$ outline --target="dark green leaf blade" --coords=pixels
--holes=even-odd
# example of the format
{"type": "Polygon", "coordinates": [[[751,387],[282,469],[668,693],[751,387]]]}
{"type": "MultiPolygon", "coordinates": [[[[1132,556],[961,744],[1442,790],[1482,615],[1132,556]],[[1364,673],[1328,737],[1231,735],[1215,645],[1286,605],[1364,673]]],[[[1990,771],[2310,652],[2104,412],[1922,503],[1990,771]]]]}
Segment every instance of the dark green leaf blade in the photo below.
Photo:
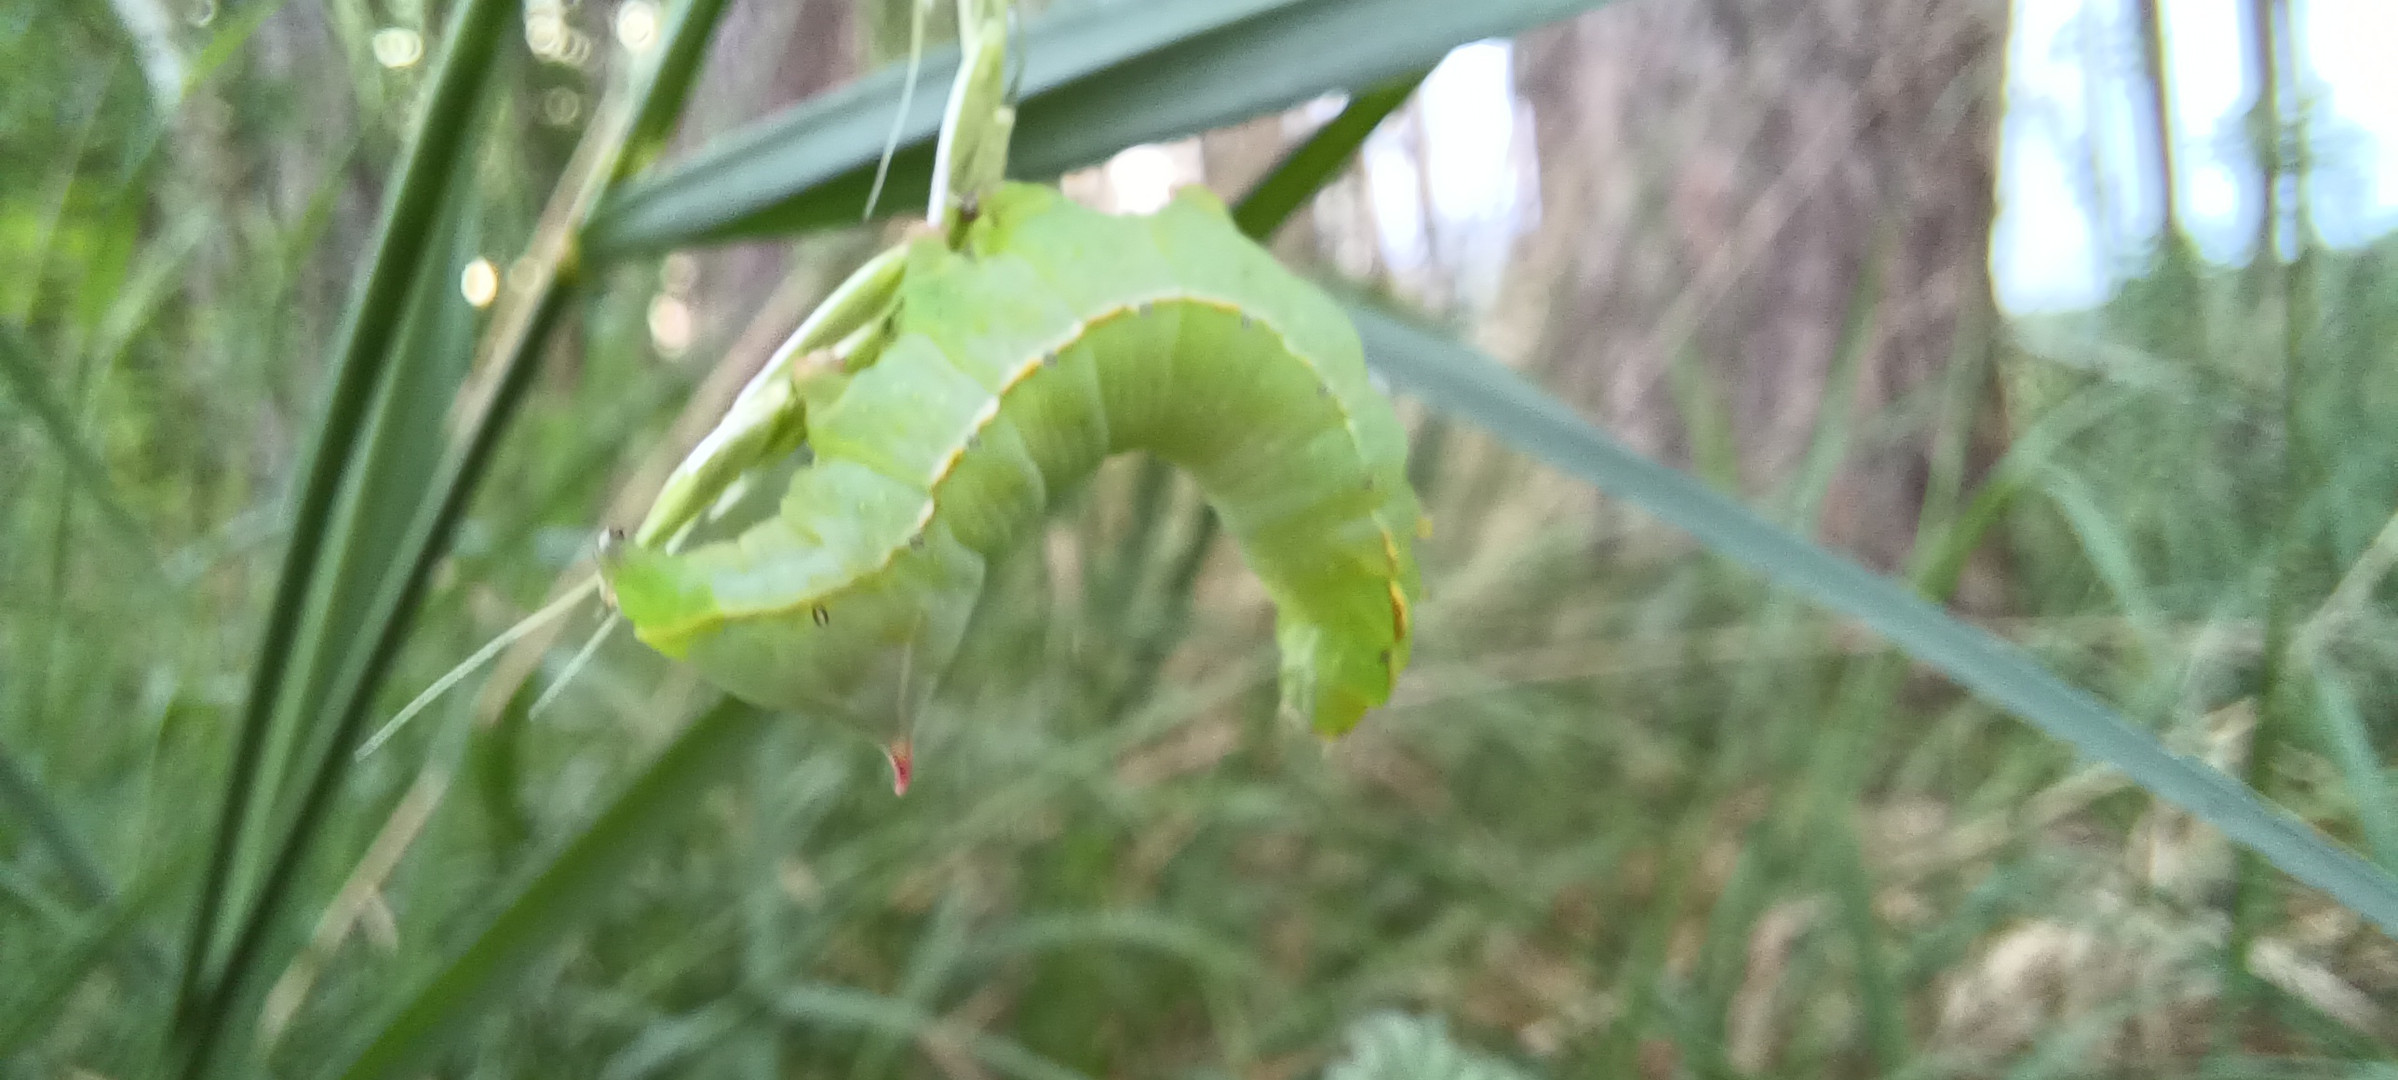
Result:
{"type": "Polygon", "coordinates": [[[681,116],[690,91],[697,78],[715,30],[730,0],[687,0],[670,8],[661,37],[662,44],[649,90],[633,123],[614,176],[621,179],[645,168],[665,146],[681,116]]]}
{"type": "Polygon", "coordinates": [[[1375,368],[1440,411],[1481,428],[1518,451],[1641,507],[1693,535],[1713,553],[1740,563],[1874,629],[1904,652],[2003,709],[2119,770],[2148,792],[2193,814],[2301,881],[2320,889],[2387,932],[2398,936],[2398,881],[2265,800],[2236,778],[2173,752],[2086,692],[2069,685],[2015,646],[1950,615],[1906,587],[1783,530],[1696,480],[1629,450],[1514,373],[1466,348],[1369,309],[1351,308],[1375,368]]]}
{"type": "MultiPolygon", "coordinates": [[[[142,963],[154,958],[141,950],[139,939],[142,924],[166,893],[155,881],[136,882],[133,894],[93,908],[58,961],[37,972],[26,972],[25,991],[0,1005],[0,1062],[9,1060],[51,1031],[60,1012],[66,1009],[76,990],[103,968],[110,953],[126,952],[142,963]]],[[[136,979],[164,981],[165,969],[160,967],[135,967],[127,973],[136,979]]],[[[166,958],[162,951],[154,956],[162,965],[166,958]]]]}
{"type": "Polygon", "coordinates": [[[597,818],[565,844],[456,959],[418,990],[340,1073],[347,1080],[416,1074],[478,1010],[553,943],[580,925],[580,915],[622,879],[625,868],[643,856],[671,825],[701,806],[705,789],[743,764],[768,719],[768,713],[729,699],[692,722],[597,818]]]}
{"type": "MultiPolygon", "coordinates": [[[[1467,5],[1441,0],[1187,0],[1171,4],[1119,4],[1079,9],[1032,21],[1022,36],[1023,81],[1011,151],[1011,173],[1039,179],[1098,162],[1128,145],[1184,136],[1332,92],[1378,86],[1430,66],[1457,44],[1516,33],[1596,6],[1602,0],[1491,0],[1467,5]]],[[[646,181],[629,186],[599,210],[585,241],[594,254],[659,249],[710,239],[834,226],[858,221],[898,105],[904,71],[893,67],[745,128],[646,181]]],[[[927,189],[933,136],[957,60],[954,49],[926,57],[881,205],[894,208],[921,202],[927,189]]]]}
{"type": "Polygon", "coordinates": [[[1234,224],[1246,235],[1262,242],[1344,168],[1367,137],[1419,87],[1429,72],[1427,68],[1357,95],[1335,117],[1298,146],[1291,149],[1232,209],[1234,224]]]}
{"type": "Polygon", "coordinates": [[[498,0],[473,0],[454,14],[447,42],[397,167],[366,268],[337,331],[331,390],[303,478],[292,531],[247,692],[211,855],[187,942],[176,1016],[194,1067],[202,1067],[223,1015],[202,1015],[223,912],[232,893],[234,857],[247,834],[250,805],[274,715],[335,509],[395,332],[431,239],[431,223],[444,203],[456,162],[476,125],[468,123],[514,7],[498,0]]]}
{"type": "Polygon", "coordinates": [[[298,679],[288,690],[261,779],[262,806],[286,797],[300,763],[318,758],[329,726],[318,722],[335,679],[367,647],[375,634],[363,622],[384,578],[404,571],[399,548],[448,448],[451,405],[468,375],[474,347],[475,315],[452,284],[474,255],[481,210],[472,190],[473,157],[464,156],[452,181],[453,200],[433,225],[434,238],[392,346],[392,354],[365,425],[350,476],[328,524],[327,551],[299,638],[300,655],[292,665],[298,679]]]}
{"type": "Polygon", "coordinates": [[[2383,869],[2398,872],[2398,799],[2393,799],[2383,764],[2373,745],[2370,728],[2344,674],[2331,669],[2315,672],[2317,707],[2315,714],[2322,743],[2344,778],[2366,848],[2383,869]]]}

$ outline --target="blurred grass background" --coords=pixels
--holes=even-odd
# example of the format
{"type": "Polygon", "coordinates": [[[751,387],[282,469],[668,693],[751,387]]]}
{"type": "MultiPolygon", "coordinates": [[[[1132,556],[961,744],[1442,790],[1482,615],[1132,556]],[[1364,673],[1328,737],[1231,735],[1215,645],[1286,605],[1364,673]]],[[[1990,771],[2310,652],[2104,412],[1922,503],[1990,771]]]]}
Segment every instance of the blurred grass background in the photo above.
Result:
{"type": "MultiPolygon", "coordinates": [[[[802,717],[766,722],[727,782],[693,789],[667,843],[584,879],[512,986],[460,1019],[434,1075],[1382,1077],[1450,1053],[1446,1075],[1675,1076],[2391,1075],[2398,946],[2345,909],[2235,856],[2214,832],[1665,528],[1409,406],[1432,520],[1419,659],[1392,706],[1334,745],[1275,721],[1268,609],[1182,480],[1142,461],[1115,461],[1005,568],[922,733],[916,788],[895,800],[874,750],[802,717]]],[[[2148,264],[2091,311],[2012,319],[1993,303],[1989,265],[2007,12],[2002,4],[1623,0],[1517,40],[1511,76],[1536,224],[1493,242],[1434,216],[1425,110],[1409,105],[1275,240],[1288,262],[1474,339],[1651,453],[2015,640],[2183,750],[2233,772],[2389,868],[2398,864],[2398,807],[2387,794],[2398,666],[2382,580],[2398,554],[2394,245],[2326,248],[2297,216],[2290,258],[2207,264],[2166,219],[2148,264]],[[1392,248],[1393,179],[1414,176],[1423,246],[1392,248]]],[[[443,31],[466,1],[15,0],[0,6],[0,529],[0,1072],[37,1077],[146,1075],[166,1051],[194,897],[222,845],[235,908],[261,895],[273,847],[224,835],[217,812],[335,353],[443,31]]],[[[537,0],[513,5],[423,228],[360,437],[373,469],[330,492],[329,551],[296,636],[252,819],[316,830],[246,997],[225,1006],[247,1070],[322,1073],[473,939],[499,903],[715,698],[689,675],[620,637],[541,715],[529,715],[593,620],[535,642],[357,763],[317,811],[298,780],[349,744],[305,719],[346,684],[423,499],[505,365],[474,343],[539,274],[537,220],[622,73],[625,19],[724,8],[669,146],[643,118],[622,166],[679,154],[902,55],[907,6],[873,0],[671,5],[537,0]]],[[[516,412],[366,716],[370,724],[578,576],[595,524],[622,520],[800,314],[885,234],[867,227],[621,258],[576,277],[516,412]]],[[[1063,180],[1077,197],[1131,209],[1169,180],[1241,192],[1328,110],[1310,106],[1134,153],[1063,180]]],[[[2305,191],[2305,117],[2263,96],[2253,162],[2269,191],[2305,191]]],[[[2304,87],[2283,0],[2239,4],[2268,86],[2304,87]]]]}

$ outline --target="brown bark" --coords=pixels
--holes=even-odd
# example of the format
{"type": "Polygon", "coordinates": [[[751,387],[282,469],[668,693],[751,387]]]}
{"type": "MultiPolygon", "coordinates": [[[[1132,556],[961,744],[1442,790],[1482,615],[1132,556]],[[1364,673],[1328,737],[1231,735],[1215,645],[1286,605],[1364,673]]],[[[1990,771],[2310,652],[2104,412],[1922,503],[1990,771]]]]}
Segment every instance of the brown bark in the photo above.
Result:
{"type": "MultiPolygon", "coordinates": [[[[1817,438],[1820,409],[1834,407],[1849,432],[1940,373],[1989,323],[1988,255],[2006,6],[1999,0],[1626,0],[1523,41],[1518,86],[1531,103],[1540,161],[1541,227],[1524,241],[1500,317],[1536,327],[1533,365],[1634,446],[1684,464],[1704,457],[1714,431],[1735,455],[1742,494],[1754,500],[1785,492],[1817,438]],[[1823,400],[1853,318],[1858,369],[1847,400],[1823,400]]],[[[1816,520],[1826,538],[1886,568],[1899,566],[1911,544],[1934,434],[1919,423],[1891,442],[1853,442],[1816,520]]]]}
{"type": "MultiPolygon", "coordinates": [[[[861,68],[853,5],[842,0],[736,0],[723,16],[675,142],[684,151],[709,143],[714,137],[856,77],[861,68]]],[[[761,306],[785,277],[790,243],[779,240],[722,245],[700,253],[696,304],[703,325],[730,325],[761,306]]]]}

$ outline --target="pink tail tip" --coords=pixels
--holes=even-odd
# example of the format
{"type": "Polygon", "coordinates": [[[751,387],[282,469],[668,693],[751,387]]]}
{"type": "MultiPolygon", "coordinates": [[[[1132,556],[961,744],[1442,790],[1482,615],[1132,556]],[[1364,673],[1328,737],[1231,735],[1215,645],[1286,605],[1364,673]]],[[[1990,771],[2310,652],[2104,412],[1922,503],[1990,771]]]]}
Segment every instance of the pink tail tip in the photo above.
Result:
{"type": "Polygon", "coordinates": [[[911,783],[913,760],[912,743],[907,739],[900,739],[886,745],[885,752],[893,771],[893,786],[895,795],[904,796],[911,783]]]}

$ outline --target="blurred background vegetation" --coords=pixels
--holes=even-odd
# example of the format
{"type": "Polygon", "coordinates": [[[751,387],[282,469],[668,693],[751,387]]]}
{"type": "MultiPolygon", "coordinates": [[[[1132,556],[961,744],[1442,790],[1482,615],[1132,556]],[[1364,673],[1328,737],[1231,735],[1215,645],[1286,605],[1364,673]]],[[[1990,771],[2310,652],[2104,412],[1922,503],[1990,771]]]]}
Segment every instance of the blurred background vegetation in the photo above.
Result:
{"type": "MultiPolygon", "coordinates": [[[[1650,518],[1409,404],[1432,534],[1418,659],[1392,705],[1331,745],[1275,720],[1269,609],[1184,482],[1141,460],[1112,462],[1001,575],[922,732],[916,788],[895,799],[875,749],[807,717],[752,724],[727,768],[665,791],[672,820],[602,813],[717,695],[621,635],[537,714],[596,615],[519,642],[493,670],[348,766],[351,747],[425,685],[581,576],[595,526],[624,521],[809,305],[892,232],[881,224],[561,255],[552,193],[737,146],[751,124],[906,57],[906,0],[0,0],[0,994],[0,1075],[114,1077],[154,1073],[210,1029],[221,1074],[318,1075],[420,1017],[442,1044],[409,1075],[1070,1077],[2398,1075],[2398,943],[2126,781],[1650,518]],[[416,137],[446,30],[502,13],[449,111],[416,137]],[[307,509],[330,401],[353,401],[359,462],[307,509]],[[482,954],[507,982],[472,985],[454,964],[511,896],[515,951],[482,954]],[[402,160],[436,196],[386,236],[402,160]],[[272,677],[258,675],[268,611],[294,612],[272,677]],[[291,586],[293,524],[327,553],[291,586]],[[340,356],[391,358],[344,397],[340,356]],[[206,971],[246,965],[249,982],[212,996],[206,971]],[[257,783],[226,793],[251,730],[257,783]],[[690,41],[697,80],[675,93],[674,49],[690,41]],[[656,95],[626,56],[668,56],[656,95]],[[452,522],[423,508],[471,492],[452,522]]],[[[2132,136],[2086,130],[2083,189],[2151,192],[2086,302],[2003,310],[1991,274],[2009,90],[2011,10],[2000,0],[1620,0],[1455,53],[1273,240],[1303,273],[1479,344],[1641,450],[2017,642],[2175,747],[2231,772],[2386,867],[2398,867],[2398,805],[2389,794],[2398,665],[2384,576],[2398,557],[2398,239],[2325,240],[2310,215],[2326,145],[2300,27],[2334,0],[2087,1],[2075,18],[2132,136]],[[2220,19],[2247,72],[2230,160],[2256,211],[2230,256],[2196,244],[2174,200],[2172,19],[2220,19]]],[[[1340,106],[1320,99],[1067,173],[1068,192],[1109,209],[1144,210],[1181,182],[1240,194],[1340,106]]]]}

